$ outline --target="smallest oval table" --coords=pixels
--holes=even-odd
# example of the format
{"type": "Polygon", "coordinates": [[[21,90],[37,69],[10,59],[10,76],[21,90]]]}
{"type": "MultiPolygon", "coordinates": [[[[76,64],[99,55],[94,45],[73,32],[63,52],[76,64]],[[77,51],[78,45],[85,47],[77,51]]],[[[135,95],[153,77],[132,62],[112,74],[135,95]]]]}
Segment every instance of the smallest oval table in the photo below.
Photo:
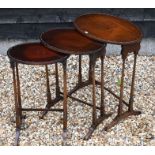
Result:
{"type": "Polygon", "coordinates": [[[20,131],[22,129],[23,119],[27,118],[23,115],[23,111],[40,111],[44,113],[42,114],[45,114],[49,111],[53,111],[62,112],[63,114],[63,133],[64,135],[67,129],[66,127],[67,121],[67,100],[66,87],[67,89],[66,82],[66,73],[67,72],[63,71],[64,75],[63,76],[64,85],[63,90],[64,90],[63,94],[64,94],[63,108],[56,108],[48,109],[48,105],[52,105],[53,106],[62,99],[60,92],[59,82],[58,67],[57,63],[61,63],[64,67],[65,66],[67,59],[69,55],[65,54],[59,53],[53,50],[50,50],[42,45],[40,42],[30,43],[21,44],[11,47],[7,52],[7,54],[10,60],[13,76],[14,95],[15,101],[16,121],[16,134],[15,145],[19,145],[19,141],[20,131]],[[34,65],[45,65],[46,76],[47,96],[47,104],[46,108],[24,108],[22,105],[21,91],[20,82],[19,68],[18,66],[19,64],[34,65]],[[49,76],[48,65],[50,64],[54,64],[55,66],[55,85],[56,83],[55,90],[56,94],[54,99],[51,98],[51,94],[49,80],[49,76]]]}
{"type": "Polygon", "coordinates": [[[89,14],[83,15],[79,17],[74,21],[74,25],[78,31],[87,37],[92,39],[96,41],[97,42],[104,43],[108,43],[115,44],[123,46],[122,47],[121,53],[123,62],[122,65],[122,73],[120,89],[120,96],[118,96],[110,90],[108,88],[104,88],[112,94],[118,99],[119,99],[118,111],[117,115],[111,123],[104,128],[106,131],[115,125],[119,123],[121,120],[126,118],[131,115],[138,115],[142,112],[138,111],[135,111],[133,108],[134,88],[135,75],[136,63],[137,56],[140,49],[140,43],[143,37],[142,33],[137,26],[136,26],[132,23],[126,20],[113,16],[105,14],[101,14],[97,13],[99,14],[89,14]],[[126,103],[123,99],[124,79],[125,60],[130,52],[134,52],[134,58],[133,73],[131,86],[129,103],[126,103]],[[123,102],[128,108],[127,112],[123,112],[123,102]]]}

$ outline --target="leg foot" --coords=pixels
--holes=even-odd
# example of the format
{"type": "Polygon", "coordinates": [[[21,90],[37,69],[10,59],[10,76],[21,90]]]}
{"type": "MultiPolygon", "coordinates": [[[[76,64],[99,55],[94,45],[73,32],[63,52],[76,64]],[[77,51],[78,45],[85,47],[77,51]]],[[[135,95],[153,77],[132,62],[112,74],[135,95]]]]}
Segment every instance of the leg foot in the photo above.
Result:
{"type": "Polygon", "coordinates": [[[63,146],[67,146],[67,129],[64,129],[62,135],[63,140],[62,143],[63,146]]]}
{"type": "Polygon", "coordinates": [[[112,115],[111,113],[109,114],[105,114],[99,118],[97,120],[94,125],[93,125],[90,127],[88,132],[84,138],[84,140],[89,140],[91,137],[93,133],[99,124],[103,123],[101,122],[103,121],[112,115]]]}
{"type": "Polygon", "coordinates": [[[49,108],[53,106],[54,105],[48,106],[50,105],[46,106],[45,110],[46,108],[46,110],[42,112],[41,111],[41,116],[39,116],[39,119],[44,119],[45,115],[48,113],[48,109],[51,109],[49,108]]]}
{"type": "Polygon", "coordinates": [[[88,132],[84,138],[84,140],[89,140],[91,137],[95,129],[95,127],[90,127],[88,132]]]}
{"type": "Polygon", "coordinates": [[[63,135],[62,133],[63,141],[66,141],[67,137],[67,129],[65,130],[63,130],[63,135]]]}
{"type": "Polygon", "coordinates": [[[107,131],[116,125],[121,121],[128,118],[130,116],[135,115],[139,115],[142,113],[139,111],[127,111],[129,112],[125,112],[119,116],[116,116],[113,121],[104,128],[105,131],[107,131]]]}
{"type": "Polygon", "coordinates": [[[15,146],[19,146],[19,139],[20,133],[20,129],[16,129],[16,133],[15,142],[15,146]]]}

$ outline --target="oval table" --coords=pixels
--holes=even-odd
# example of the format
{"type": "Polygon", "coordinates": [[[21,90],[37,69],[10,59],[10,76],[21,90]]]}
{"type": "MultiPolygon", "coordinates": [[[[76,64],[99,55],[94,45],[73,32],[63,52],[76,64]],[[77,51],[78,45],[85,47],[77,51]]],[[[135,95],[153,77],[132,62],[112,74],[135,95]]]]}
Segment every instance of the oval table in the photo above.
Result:
{"type": "MultiPolygon", "coordinates": [[[[111,115],[112,114],[109,114],[105,113],[104,99],[104,78],[103,80],[104,75],[103,68],[105,53],[105,44],[103,44],[97,43],[86,37],[80,34],[77,30],[68,28],[64,28],[66,29],[54,29],[43,33],[40,38],[42,43],[47,47],[58,52],[73,55],[71,54],[78,55],[79,55],[79,71],[78,82],[76,86],[70,92],[69,91],[67,96],[77,101],[85,104],[92,107],[92,124],[89,130],[89,131],[84,138],[85,139],[89,139],[93,132],[100,123],[111,115]],[[97,58],[101,58],[101,94],[100,107],[96,106],[96,90],[95,69],[95,65],[97,58]],[[72,94],[78,90],[88,85],[92,84],[92,103],[88,103],[78,98],[73,97],[72,94]],[[89,77],[87,81],[83,81],[82,76],[82,67],[81,63],[82,55],[88,55],[89,57],[89,77]],[[101,111],[100,112],[100,116],[98,118],[97,115],[97,110],[101,111]]],[[[46,107],[50,108],[50,104],[46,107]]],[[[67,125],[64,127],[67,128],[67,125]]],[[[63,69],[66,70],[66,68],[63,69]]]]}
{"type": "Polygon", "coordinates": [[[136,111],[133,109],[134,87],[136,65],[136,62],[137,56],[140,49],[140,43],[142,39],[143,36],[141,30],[132,23],[126,20],[113,16],[105,14],[87,14],[79,17],[74,21],[74,25],[79,32],[87,37],[92,39],[98,42],[106,44],[109,43],[114,44],[121,45],[122,48],[121,53],[123,62],[122,65],[122,72],[120,90],[120,96],[118,96],[113,92],[107,88],[104,88],[112,94],[118,99],[119,99],[118,111],[117,115],[110,124],[109,124],[103,129],[106,130],[106,131],[112,127],[117,124],[122,120],[132,115],[138,115],[142,113],[140,111],[136,111]],[[134,54],[134,62],[133,69],[132,82],[131,86],[129,103],[126,103],[123,99],[124,79],[124,77],[125,61],[129,53],[130,53],[133,52],[134,54]],[[123,102],[128,108],[127,112],[123,112],[123,102]]]}
{"type": "Polygon", "coordinates": [[[23,112],[36,111],[41,111],[47,113],[48,111],[52,111],[63,112],[63,124],[64,128],[67,121],[67,117],[65,117],[67,114],[67,104],[66,100],[67,98],[65,90],[66,90],[66,75],[65,71],[63,77],[64,83],[64,93],[63,91],[64,97],[63,108],[54,108],[50,109],[44,108],[24,108],[22,104],[21,91],[21,84],[20,77],[19,64],[30,65],[44,65],[45,67],[47,94],[47,103],[53,105],[60,101],[62,97],[60,93],[59,82],[58,67],[58,63],[60,63],[63,65],[65,64],[69,55],[64,54],[54,51],[50,50],[42,45],[39,41],[34,43],[26,43],[17,45],[10,48],[7,52],[7,54],[10,60],[10,64],[12,69],[13,79],[14,94],[15,104],[15,111],[16,111],[15,115],[16,119],[15,118],[16,126],[16,131],[15,146],[19,145],[19,141],[20,133],[21,129],[24,129],[24,120],[26,119],[26,115],[23,115],[23,112]],[[56,95],[54,99],[51,98],[51,94],[49,80],[49,76],[48,65],[49,65],[54,63],[55,67],[55,81],[56,87],[55,85],[56,91],[56,95]]]}

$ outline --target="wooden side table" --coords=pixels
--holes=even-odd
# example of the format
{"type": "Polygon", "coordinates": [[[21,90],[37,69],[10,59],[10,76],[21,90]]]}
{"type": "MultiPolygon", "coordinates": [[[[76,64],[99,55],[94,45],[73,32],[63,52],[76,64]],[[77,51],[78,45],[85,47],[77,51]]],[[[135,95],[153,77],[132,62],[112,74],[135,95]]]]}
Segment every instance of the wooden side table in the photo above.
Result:
{"type": "Polygon", "coordinates": [[[100,123],[111,115],[112,114],[108,114],[105,112],[104,99],[104,77],[103,66],[105,54],[105,45],[103,44],[96,43],[80,34],[79,32],[74,29],[54,29],[49,31],[42,34],[40,38],[41,38],[41,42],[47,47],[50,49],[52,49],[62,53],[70,54],[79,55],[79,73],[78,82],[74,89],[69,92],[68,93],[68,97],[92,107],[92,125],[88,133],[84,139],[88,139],[95,129],[100,123]],[[101,102],[100,107],[97,107],[96,105],[95,86],[96,88],[95,71],[95,67],[96,59],[100,57],[101,59],[101,102]],[[90,85],[91,84],[93,85],[92,90],[92,104],[84,101],[78,98],[73,97],[72,94],[78,90],[86,86],[90,85]],[[82,55],[89,55],[90,60],[89,65],[89,78],[88,80],[84,82],[82,78],[82,71],[81,73],[82,68],[81,63],[82,55]],[[97,118],[97,110],[100,110],[100,114],[99,118],[97,118]]]}
{"type": "Polygon", "coordinates": [[[13,73],[14,96],[15,100],[16,120],[16,136],[15,145],[19,145],[19,141],[20,131],[22,127],[22,120],[26,117],[21,113],[24,111],[42,111],[46,113],[48,112],[46,111],[54,111],[63,112],[63,131],[64,135],[67,129],[67,89],[66,72],[65,67],[66,69],[66,61],[68,57],[68,55],[60,53],[58,53],[54,51],[44,47],[42,44],[38,43],[26,43],[28,44],[23,44],[17,45],[9,49],[7,53],[10,60],[11,66],[13,73]],[[64,98],[63,107],[63,109],[59,109],[53,108],[49,109],[48,106],[44,109],[40,108],[23,108],[21,99],[20,82],[19,75],[18,64],[35,65],[45,65],[46,74],[47,94],[47,105],[51,105],[52,106],[64,98]],[[48,66],[50,64],[55,64],[56,74],[56,96],[54,100],[51,99],[51,95],[49,83],[48,66]],[[64,72],[64,97],[61,96],[60,92],[58,76],[58,68],[57,63],[61,63],[63,64],[64,72]]]}
{"type": "MultiPolygon", "coordinates": [[[[109,43],[114,44],[121,45],[122,48],[121,53],[123,62],[122,67],[122,73],[120,91],[120,96],[118,96],[113,92],[107,88],[104,88],[116,97],[119,101],[118,111],[117,115],[113,121],[103,129],[107,130],[106,131],[118,123],[123,119],[127,118],[128,116],[141,114],[141,112],[139,111],[135,111],[133,107],[134,87],[135,78],[136,62],[137,56],[140,49],[140,43],[142,39],[143,36],[141,31],[135,25],[128,21],[114,16],[103,14],[87,14],[79,17],[75,20],[74,24],[76,28],[79,32],[85,36],[94,40],[97,42],[103,43],[105,44],[109,43]],[[133,52],[134,56],[134,61],[133,72],[131,88],[130,95],[129,103],[126,103],[123,99],[124,79],[125,60],[130,52],[133,52]],[[124,112],[123,111],[123,103],[128,107],[128,111],[124,112]]],[[[100,84],[100,81],[96,83],[100,84]]]]}

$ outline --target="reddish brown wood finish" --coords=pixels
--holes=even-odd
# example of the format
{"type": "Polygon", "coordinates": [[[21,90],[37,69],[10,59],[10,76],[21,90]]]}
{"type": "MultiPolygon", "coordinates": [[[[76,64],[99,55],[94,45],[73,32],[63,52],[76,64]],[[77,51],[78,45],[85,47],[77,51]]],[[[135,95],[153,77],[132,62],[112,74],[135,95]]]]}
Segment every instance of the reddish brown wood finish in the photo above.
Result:
{"type": "MultiPolygon", "coordinates": [[[[133,106],[134,98],[133,100],[134,94],[134,85],[135,77],[136,61],[137,55],[140,49],[140,43],[142,39],[142,35],[143,36],[141,32],[135,25],[128,21],[120,18],[109,15],[101,14],[86,14],[88,15],[83,15],[79,17],[75,20],[74,24],[77,30],[87,37],[101,43],[109,43],[121,45],[122,47],[121,53],[123,62],[122,67],[121,85],[120,88],[120,96],[118,96],[110,90],[106,88],[105,89],[117,98],[119,101],[117,116],[113,119],[114,120],[103,129],[107,131],[115,125],[119,123],[122,119],[126,119],[128,116],[141,114],[141,112],[139,111],[135,111],[133,106]],[[124,86],[125,66],[125,62],[128,55],[128,54],[132,52],[134,53],[134,61],[133,70],[132,83],[131,87],[129,103],[126,104],[123,99],[124,86]],[[123,103],[128,106],[128,111],[124,112],[123,107],[123,103]]],[[[93,132],[97,126],[101,123],[99,118],[99,120],[98,121],[94,120],[94,122],[88,133],[85,138],[86,140],[90,138],[93,132]]],[[[103,98],[104,94],[105,93],[101,92],[102,96],[101,103],[103,103],[103,98]]],[[[93,116],[97,115],[96,114],[96,107],[95,108],[93,116]]],[[[101,84],[103,88],[103,79],[101,79],[101,84]]],[[[94,101],[93,105],[96,106],[95,102],[94,101]]],[[[101,106],[102,110],[103,110],[104,106],[101,106]]],[[[101,115],[105,111],[101,111],[101,115]]],[[[103,120],[103,116],[102,119],[100,120],[103,120]]]]}
{"type": "Polygon", "coordinates": [[[95,43],[93,41],[82,35],[80,33],[73,29],[69,29],[65,28],[67,29],[54,29],[49,31],[42,34],[40,38],[41,38],[42,43],[49,48],[57,51],[62,53],[73,54],[90,54],[101,50],[103,47],[101,44],[95,43]]]}
{"type": "Polygon", "coordinates": [[[67,80],[66,73],[66,62],[69,55],[64,54],[56,52],[45,47],[40,43],[26,43],[28,44],[23,44],[17,45],[9,49],[7,53],[10,59],[10,62],[13,73],[13,77],[14,93],[15,100],[16,120],[16,132],[15,145],[19,145],[19,141],[20,131],[22,128],[23,120],[25,116],[23,118],[22,112],[25,111],[43,111],[43,115],[39,118],[43,118],[46,115],[48,111],[52,111],[63,112],[63,135],[66,135],[67,127],[67,85],[66,78],[67,80]],[[20,63],[24,64],[33,65],[45,65],[46,73],[47,96],[47,104],[45,108],[23,108],[22,105],[21,98],[20,83],[18,65],[20,63]],[[49,81],[48,64],[52,64],[54,63],[55,65],[56,77],[56,96],[53,100],[51,97],[51,94],[49,81]],[[63,98],[60,94],[59,82],[58,69],[57,63],[59,62],[62,63],[64,70],[63,69],[64,75],[64,96],[63,98]],[[53,106],[57,103],[64,98],[63,109],[53,108],[53,106]]]}
{"type": "MultiPolygon", "coordinates": [[[[100,123],[111,115],[112,114],[105,114],[103,101],[102,99],[101,107],[97,107],[96,104],[96,94],[95,89],[96,91],[95,74],[95,66],[97,58],[102,57],[102,61],[103,60],[106,52],[105,48],[105,44],[103,44],[97,43],[86,37],[74,29],[54,29],[56,30],[51,30],[42,34],[41,36],[41,40],[44,45],[51,49],[64,53],[71,54],[75,54],[79,55],[79,71],[78,82],[74,89],[69,92],[68,91],[68,97],[92,107],[92,124],[87,135],[86,135],[84,139],[89,139],[91,136],[93,132],[100,123]],[[92,84],[92,104],[88,103],[77,98],[72,96],[71,95],[78,90],[88,85],[92,84]],[[82,76],[82,65],[81,63],[82,59],[82,55],[89,55],[90,66],[89,71],[89,78],[87,81],[83,81],[82,76]],[[101,110],[101,115],[97,117],[97,109],[101,110]]],[[[101,89],[103,89],[103,78],[102,80],[101,89]]],[[[64,92],[64,96],[67,96],[65,93],[64,92]]],[[[101,94],[103,95],[103,90],[101,94]]],[[[103,77],[103,73],[102,71],[102,75],[103,77]]],[[[65,128],[66,124],[64,124],[65,128]]],[[[66,79],[63,80],[66,81],[66,79]]],[[[103,70],[103,65],[102,68],[103,70]]],[[[66,117],[65,115],[64,118],[66,117]]]]}
{"type": "Polygon", "coordinates": [[[77,30],[83,34],[84,35],[92,39],[102,42],[110,43],[123,45],[128,44],[140,42],[143,36],[140,30],[135,25],[128,21],[114,16],[103,14],[87,14],[79,17],[75,20],[74,24],[77,30]]]}
{"type": "Polygon", "coordinates": [[[13,60],[16,62],[26,64],[34,64],[38,65],[51,64],[57,62],[62,61],[68,57],[68,55],[60,53],[57,52],[49,49],[43,46],[42,44],[38,43],[27,43],[25,44],[21,44],[13,47],[8,50],[8,56],[13,60]]]}

